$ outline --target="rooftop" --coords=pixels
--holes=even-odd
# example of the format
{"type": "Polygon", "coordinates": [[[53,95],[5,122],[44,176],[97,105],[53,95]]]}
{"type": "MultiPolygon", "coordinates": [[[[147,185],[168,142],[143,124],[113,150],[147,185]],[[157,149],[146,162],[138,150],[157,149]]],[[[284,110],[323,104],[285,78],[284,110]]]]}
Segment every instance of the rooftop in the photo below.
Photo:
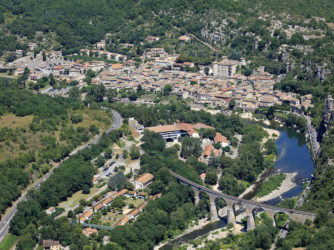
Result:
{"type": "Polygon", "coordinates": [[[135,181],[136,181],[144,184],[150,182],[152,179],[153,181],[154,176],[150,173],[146,173],[135,179],[135,181]]]}

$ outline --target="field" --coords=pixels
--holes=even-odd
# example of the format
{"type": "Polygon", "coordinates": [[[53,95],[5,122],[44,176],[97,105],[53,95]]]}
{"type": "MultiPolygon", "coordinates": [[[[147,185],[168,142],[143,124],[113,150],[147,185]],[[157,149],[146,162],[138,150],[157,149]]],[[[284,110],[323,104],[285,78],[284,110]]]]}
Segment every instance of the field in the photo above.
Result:
{"type": "Polygon", "coordinates": [[[79,191],[75,193],[65,201],[61,202],[58,206],[58,207],[68,209],[73,209],[78,205],[80,200],[85,199],[83,200],[88,200],[96,195],[98,195],[101,191],[102,188],[92,187],[90,190],[90,194],[83,194],[82,191],[79,191]]]}
{"type": "Polygon", "coordinates": [[[12,248],[15,243],[17,239],[17,237],[16,236],[11,234],[7,234],[7,235],[3,241],[1,242],[0,246],[0,250],[8,250],[12,248]]]}

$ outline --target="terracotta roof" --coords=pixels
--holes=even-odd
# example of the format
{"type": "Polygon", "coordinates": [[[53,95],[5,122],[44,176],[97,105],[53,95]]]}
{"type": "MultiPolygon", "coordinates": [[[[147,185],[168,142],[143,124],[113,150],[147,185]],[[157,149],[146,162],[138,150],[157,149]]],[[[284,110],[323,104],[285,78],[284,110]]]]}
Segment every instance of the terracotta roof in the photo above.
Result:
{"type": "Polygon", "coordinates": [[[59,66],[54,67],[54,70],[60,70],[64,68],[65,67],[61,65],[59,66]]]}
{"type": "Polygon", "coordinates": [[[96,233],[98,233],[97,229],[93,228],[84,228],[83,230],[83,234],[86,236],[88,236],[94,233],[98,234],[96,233]]]}
{"type": "Polygon", "coordinates": [[[179,127],[186,131],[187,131],[190,136],[194,134],[195,133],[197,133],[197,131],[195,131],[191,125],[186,123],[182,123],[177,125],[179,126],[179,127]]]}
{"type": "Polygon", "coordinates": [[[215,128],[208,125],[201,123],[196,123],[191,125],[193,129],[213,129],[215,128]]]}
{"type": "Polygon", "coordinates": [[[161,126],[149,127],[147,129],[152,132],[159,133],[176,131],[181,130],[185,131],[190,135],[197,133],[193,128],[194,127],[190,124],[184,123],[181,123],[177,124],[161,126]]]}
{"type": "Polygon", "coordinates": [[[56,210],[55,207],[51,207],[47,209],[45,210],[51,212],[52,212],[56,210]]]}
{"type": "Polygon", "coordinates": [[[85,222],[87,219],[83,216],[80,217],[80,222],[85,222]]]}
{"type": "Polygon", "coordinates": [[[101,203],[99,203],[92,208],[96,211],[100,210],[103,206],[103,205],[102,201],[101,203]]]}
{"type": "Polygon", "coordinates": [[[185,41],[190,39],[190,38],[184,35],[183,35],[178,38],[178,39],[182,41],[185,41]]]}
{"type": "Polygon", "coordinates": [[[207,145],[204,149],[203,154],[202,152],[202,156],[210,156],[212,151],[214,148],[212,145],[207,145]]]}
{"type": "Polygon", "coordinates": [[[105,199],[101,202],[105,205],[107,205],[111,203],[113,199],[114,198],[107,198],[105,199]]]}
{"type": "Polygon", "coordinates": [[[153,195],[150,196],[150,200],[156,200],[154,199],[162,197],[162,193],[157,193],[159,194],[153,195]]]}
{"type": "MultiPolygon", "coordinates": [[[[146,202],[137,207],[138,210],[142,210],[146,207],[147,203],[146,202]]],[[[162,195],[162,194],[161,193],[161,195],[162,195]]]]}
{"type": "Polygon", "coordinates": [[[139,177],[135,179],[135,181],[145,184],[151,181],[152,179],[153,181],[154,176],[150,173],[146,173],[144,174],[139,177]]]}
{"type": "Polygon", "coordinates": [[[228,143],[228,142],[227,138],[220,133],[218,132],[216,132],[216,134],[214,138],[214,142],[217,143],[228,143]]]}
{"type": "Polygon", "coordinates": [[[123,189],[114,195],[116,196],[115,197],[121,196],[125,194],[127,191],[127,189],[123,189]]]}
{"type": "Polygon", "coordinates": [[[216,63],[220,65],[230,66],[237,65],[238,63],[238,62],[234,60],[225,59],[221,60],[223,61],[216,63]]]}
{"type": "Polygon", "coordinates": [[[140,213],[140,210],[137,208],[136,208],[132,210],[126,215],[129,215],[135,217],[140,213]]]}
{"type": "Polygon", "coordinates": [[[130,219],[128,216],[126,216],[122,218],[116,222],[114,226],[122,226],[126,224],[130,219]]]}
{"type": "Polygon", "coordinates": [[[168,132],[180,130],[180,128],[175,125],[176,124],[172,125],[158,126],[153,127],[149,127],[147,128],[149,131],[157,133],[168,132]]]}
{"type": "Polygon", "coordinates": [[[83,214],[83,216],[88,218],[92,216],[93,215],[93,211],[91,210],[88,211],[83,214]]]}
{"type": "Polygon", "coordinates": [[[112,64],[112,68],[113,70],[122,69],[123,67],[123,65],[121,64],[112,64]]]}

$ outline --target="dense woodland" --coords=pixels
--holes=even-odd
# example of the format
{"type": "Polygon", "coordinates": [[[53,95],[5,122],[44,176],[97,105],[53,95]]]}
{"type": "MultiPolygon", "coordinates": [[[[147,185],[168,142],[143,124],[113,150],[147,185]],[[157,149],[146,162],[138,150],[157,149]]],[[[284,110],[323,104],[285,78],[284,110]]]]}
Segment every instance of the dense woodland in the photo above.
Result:
{"type": "MultiPolygon", "coordinates": [[[[0,115],[14,114],[19,117],[33,116],[32,122],[26,127],[19,127],[14,129],[9,127],[4,127],[0,129],[0,144],[2,150],[10,150],[5,160],[0,163],[0,173],[2,177],[0,184],[0,214],[19,196],[23,188],[27,186],[32,177],[39,177],[47,173],[51,167],[51,162],[58,162],[65,157],[76,147],[86,142],[93,136],[99,133],[99,129],[93,124],[89,127],[78,126],[77,123],[83,120],[82,115],[86,113],[83,109],[82,103],[75,99],[57,97],[53,98],[47,95],[35,94],[30,91],[20,89],[16,82],[8,79],[0,78],[0,115]],[[15,155],[17,150],[19,155],[15,155]]],[[[110,117],[106,122],[105,126],[110,125],[110,117]]]]}

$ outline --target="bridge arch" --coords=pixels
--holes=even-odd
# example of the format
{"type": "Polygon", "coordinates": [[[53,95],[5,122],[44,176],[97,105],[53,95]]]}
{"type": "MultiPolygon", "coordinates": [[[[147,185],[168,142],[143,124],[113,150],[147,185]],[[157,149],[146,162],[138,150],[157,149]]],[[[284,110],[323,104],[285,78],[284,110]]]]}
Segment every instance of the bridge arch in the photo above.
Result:
{"type": "Polygon", "coordinates": [[[187,185],[193,188],[195,195],[195,202],[199,202],[200,196],[200,192],[206,193],[210,199],[210,210],[213,216],[216,209],[213,209],[216,205],[215,199],[218,197],[222,197],[226,202],[229,210],[234,212],[236,210],[240,210],[241,207],[244,207],[246,211],[247,217],[250,221],[250,225],[254,220],[252,211],[255,207],[261,207],[268,215],[275,222],[275,214],[278,212],[283,212],[289,215],[290,219],[303,223],[308,219],[314,221],[316,214],[314,213],[302,211],[291,209],[281,208],[266,204],[242,199],[229,195],[219,192],[213,190],[191,181],[181,176],[170,170],[171,175],[177,178],[180,183],[187,185]]]}
{"type": "Polygon", "coordinates": [[[286,227],[286,223],[289,218],[290,220],[290,215],[287,213],[283,211],[281,212],[279,211],[274,214],[274,225],[275,225],[280,228],[284,228],[286,227]]]}

